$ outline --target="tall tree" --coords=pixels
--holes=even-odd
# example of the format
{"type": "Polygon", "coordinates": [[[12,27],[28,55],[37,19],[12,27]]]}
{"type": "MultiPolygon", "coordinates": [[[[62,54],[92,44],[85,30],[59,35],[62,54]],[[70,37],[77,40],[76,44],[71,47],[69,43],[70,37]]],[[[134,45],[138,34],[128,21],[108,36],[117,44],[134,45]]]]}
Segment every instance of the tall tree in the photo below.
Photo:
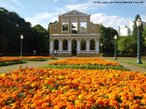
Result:
{"type": "Polygon", "coordinates": [[[136,44],[135,40],[133,40],[132,36],[125,36],[127,37],[121,36],[118,40],[117,44],[118,48],[119,52],[120,50],[121,55],[125,55],[123,54],[130,55],[136,55],[136,44]]]}
{"type": "Polygon", "coordinates": [[[30,23],[28,22],[27,22],[16,13],[14,12],[9,12],[9,11],[5,9],[0,7],[0,54],[9,55],[13,55],[11,54],[18,55],[19,55],[20,49],[20,35],[22,34],[24,35],[23,44],[23,55],[28,54],[32,55],[33,54],[33,50],[37,48],[38,49],[38,53],[43,53],[48,52],[48,47],[46,46],[50,45],[46,43],[48,43],[48,38],[47,40],[46,35],[48,35],[47,31],[42,27],[39,25],[36,26],[32,28],[30,23]]]}
{"type": "Polygon", "coordinates": [[[47,30],[40,25],[38,25],[40,24],[36,25],[33,27],[32,28],[36,35],[34,37],[33,41],[35,42],[34,46],[34,50],[35,48],[38,52],[43,53],[48,53],[49,49],[49,43],[48,34],[47,30]]]}
{"type": "Polygon", "coordinates": [[[104,53],[113,54],[114,52],[114,36],[119,34],[117,33],[118,32],[114,29],[110,27],[107,28],[102,25],[100,27],[101,38],[100,36],[100,43],[102,43],[103,47],[102,48],[104,49],[102,49],[104,53]]]}

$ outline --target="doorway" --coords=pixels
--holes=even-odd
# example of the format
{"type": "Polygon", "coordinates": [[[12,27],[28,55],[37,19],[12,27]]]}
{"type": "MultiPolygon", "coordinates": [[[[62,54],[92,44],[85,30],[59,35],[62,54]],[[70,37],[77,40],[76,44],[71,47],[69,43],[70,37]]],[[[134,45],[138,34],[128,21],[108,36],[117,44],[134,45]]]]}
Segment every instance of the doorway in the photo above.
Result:
{"type": "Polygon", "coordinates": [[[72,56],[76,56],[77,54],[77,41],[78,40],[74,39],[72,41],[72,56]]]}

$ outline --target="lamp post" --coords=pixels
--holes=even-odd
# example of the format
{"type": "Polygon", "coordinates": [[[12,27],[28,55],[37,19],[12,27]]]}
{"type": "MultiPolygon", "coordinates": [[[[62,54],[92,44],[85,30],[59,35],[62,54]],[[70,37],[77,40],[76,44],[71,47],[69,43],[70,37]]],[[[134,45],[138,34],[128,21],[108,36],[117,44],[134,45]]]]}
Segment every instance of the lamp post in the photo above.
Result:
{"type": "Polygon", "coordinates": [[[20,36],[21,43],[20,44],[20,58],[22,56],[22,52],[23,46],[22,41],[24,37],[22,33],[20,36]]]}
{"type": "Polygon", "coordinates": [[[137,33],[137,64],[142,64],[141,57],[140,43],[141,38],[140,33],[140,29],[139,29],[142,23],[141,18],[138,18],[136,22],[137,30],[138,30],[137,33]]]}
{"type": "Polygon", "coordinates": [[[33,50],[34,56],[36,55],[36,50],[33,50]]]}
{"type": "Polygon", "coordinates": [[[103,44],[102,43],[100,44],[101,50],[101,54],[102,52],[102,48],[103,44]]]}
{"type": "Polygon", "coordinates": [[[114,55],[114,59],[117,60],[117,49],[116,51],[117,47],[116,41],[117,39],[117,35],[114,36],[115,42],[115,48],[114,55]]]}

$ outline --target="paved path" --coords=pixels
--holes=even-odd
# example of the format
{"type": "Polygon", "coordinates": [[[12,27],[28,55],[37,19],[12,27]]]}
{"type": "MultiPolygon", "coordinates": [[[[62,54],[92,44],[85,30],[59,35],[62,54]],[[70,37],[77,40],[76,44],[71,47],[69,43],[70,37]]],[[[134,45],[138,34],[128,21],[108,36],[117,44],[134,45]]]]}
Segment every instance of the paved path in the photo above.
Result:
{"type": "Polygon", "coordinates": [[[34,67],[32,68],[43,67],[45,65],[47,65],[49,61],[53,61],[51,60],[47,61],[38,61],[40,62],[36,61],[30,61],[26,63],[22,64],[18,64],[6,66],[1,66],[0,69],[0,73],[6,73],[10,71],[12,71],[18,69],[21,65],[23,68],[30,67],[28,68],[34,67]]]}
{"type": "Polygon", "coordinates": [[[144,73],[142,72],[146,72],[146,68],[145,68],[138,66],[125,63],[119,62],[119,64],[132,71],[140,72],[144,73]]]}
{"type": "MultiPolygon", "coordinates": [[[[137,71],[135,72],[139,71],[137,72],[143,72],[141,73],[146,72],[146,68],[142,67],[143,66],[139,66],[136,64],[129,64],[125,62],[123,62],[121,61],[122,57],[120,59],[120,56],[118,60],[113,60],[113,57],[103,57],[103,59],[114,61],[119,63],[119,64],[132,71],[137,71]]],[[[125,57],[124,60],[126,59],[125,57]]],[[[127,57],[127,59],[128,59],[128,58],[127,57]]],[[[144,63],[143,62],[143,64],[144,64],[144,63]]]]}

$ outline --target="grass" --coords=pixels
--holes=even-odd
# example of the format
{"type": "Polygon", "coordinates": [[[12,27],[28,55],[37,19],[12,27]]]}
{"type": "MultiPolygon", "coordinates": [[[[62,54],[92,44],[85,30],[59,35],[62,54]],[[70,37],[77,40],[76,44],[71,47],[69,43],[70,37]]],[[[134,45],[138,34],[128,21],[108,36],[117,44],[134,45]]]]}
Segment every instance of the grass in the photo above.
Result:
{"type": "Polygon", "coordinates": [[[29,61],[43,61],[52,60],[56,60],[58,59],[54,57],[52,58],[34,58],[30,59],[32,58],[26,59],[28,58],[22,60],[29,61]]]}
{"type": "Polygon", "coordinates": [[[0,62],[0,66],[5,66],[17,64],[21,64],[26,63],[25,61],[21,60],[18,60],[14,61],[4,62],[0,62]]]}
{"type": "Polygon", "coordinates": [[[132,57],[118,57],[117,60],[114,60],[113,57],[102,57],[106,59],[115,61],[121,63],[126,63],[134,66],[146,68],[146,59],[142,59],[142,63],[144,64],[137,64],[137,58],[135,57],[136,58],[132,57]]]}
{"type": "Polygon", "coordinates": [[[72,69],[114,69],[123,70],[127,70],[125,67],[121,66],[111,66],[107,65],[109,66],[101,65],[54,65],[48,64],[50,65],[46,65],[45,68],[49,68],[62,69],[69,69],[67,68],[72,69]]]}
{"type": "Polygon", "coordinates": [[[53,57],[51,58],[26,58],[18,60],[7,61],[1,62],[0,63],[0,67],[3,66],[7,66],[17,64],[21,64],[26,63],[30,61],[36,61],[37,62],[51,60],[58,60],[58,58],[53,57]]]}

